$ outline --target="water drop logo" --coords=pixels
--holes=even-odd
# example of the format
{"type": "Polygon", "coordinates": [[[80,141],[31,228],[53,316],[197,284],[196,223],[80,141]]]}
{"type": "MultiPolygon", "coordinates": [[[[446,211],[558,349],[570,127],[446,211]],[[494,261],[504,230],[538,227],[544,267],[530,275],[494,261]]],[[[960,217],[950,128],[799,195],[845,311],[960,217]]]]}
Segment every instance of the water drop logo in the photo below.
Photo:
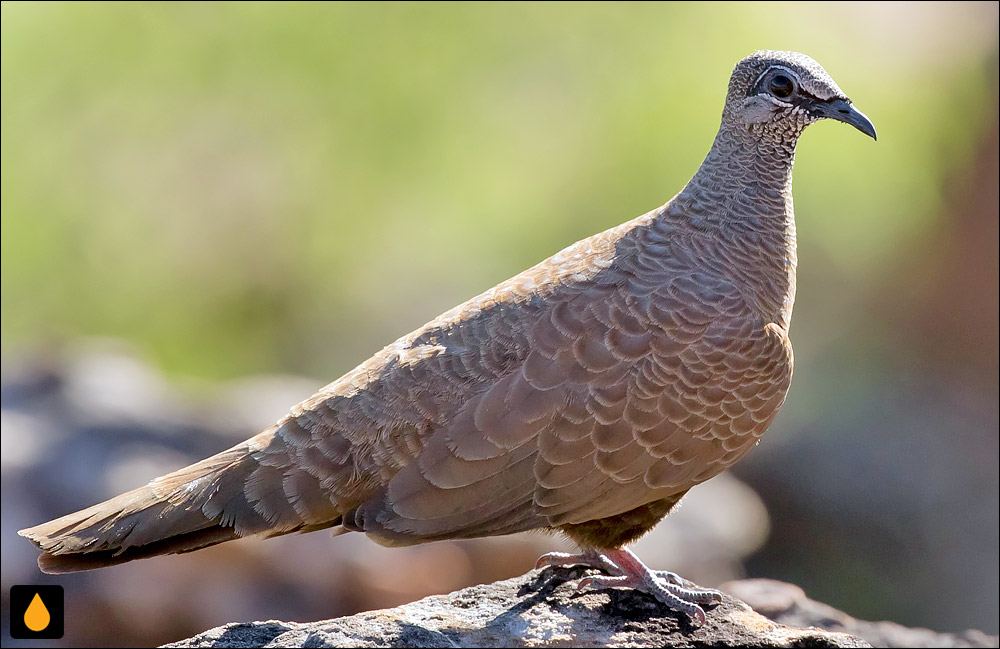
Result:
{"type": "Polygon", "coordinates": [[[63,637],[64,625],[63,617],[64,611],[64,592],[62,586],[48,585],[37,585],[35,586],[12,586],[10,590],[10,636],[16,639],[56,639],[63,637]]]}
{"type": "Polygon", "coordinates": [[[51,616],[48,610],[45,606],[39,594],[36,592],[24,615],[24,622],[26,627],[30,630],[37,633],[43,631],[49,624],[51,620],[51,616]]]}

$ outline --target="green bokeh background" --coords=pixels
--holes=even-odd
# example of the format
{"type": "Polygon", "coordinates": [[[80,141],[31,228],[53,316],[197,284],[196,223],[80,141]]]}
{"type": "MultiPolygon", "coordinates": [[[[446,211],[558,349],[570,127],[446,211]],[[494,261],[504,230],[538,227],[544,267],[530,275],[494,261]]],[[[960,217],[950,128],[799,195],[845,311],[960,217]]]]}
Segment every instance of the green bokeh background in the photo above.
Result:
{"type": "MultiPolygon", "coordinates": [[[[758,47],[805,50],[820,61],[877,124],[882,139],[877,146],[836,124],[822,124],[803,138],[795,177],[804,274],[821,274],[848,298],[925,231],[941,199],[937,179],[971,147],[991,100],[975,46],[956,36],[943,58],[887,33],[843,36],[840,29],[868,21],[880,8],[717,4],[319,4],[4,4],[3,6],[2,341],[4,352],[64,335],[93,334],[127,338],[173,374],[218,378],[278,369],[330,376],[441,311],[573,242],[663,203],[693,174],[713,136],[733,61],[758,47]]],[[[976,13],[968,7],[941,8],[941,13],[976,13]]]]}
{"type": "MultiPolygon", "coordinates": [[[[809,427],[820,419],[874,434],[897,429],[905,447],[907,404],[923,401],[900,377],[934,376],[929,395],[955,388],[944,378],[977,374],[959,389],[980,399],[987,423],[969,433],[988,440],[982,466],[983,492],[965,493],[995,520],[996,510],[996,234],[981,259],[968,252],[969,285],[993,291],[980,312],[949,311],[949,317],[987,323],[984,329],[964,327],[962,348],[936,365],[913,309],[950,259],[926,256],[952,224],[952,202],[996,139],[997,3],[371,3],[121,3],[2,3],[1,313],[0,345],[5,363],[90,335],[124,340],[177,382],[194,386],[257,373],[290,372],[328,381],[427,320],[577,240],[662,205],[692,176],[714,137],[730,71],[737,60],[760,48],[801,50],[819,61],[878,127],[878,143],[832,121],[810,128],[799,145],[794,187],[799,235],[799,294],[791,333],[796,347],[796,383],[770,438],[833,439],[833,429],[809,427]],[[880,395],[900,384],[906,395],[888,406],[880,395]]],[[[934,607],[932,593],[894,581],[865,582],[884,559],[842,565],[820,554],[812,571],[772,576],[815,581],[819,596],[854,613],[952,629],[974,626],[997,632],[995,589],[981,606],[934,607]]],[[[918,572],[919,554],[907,558],[900,572],[918,572]]]]}

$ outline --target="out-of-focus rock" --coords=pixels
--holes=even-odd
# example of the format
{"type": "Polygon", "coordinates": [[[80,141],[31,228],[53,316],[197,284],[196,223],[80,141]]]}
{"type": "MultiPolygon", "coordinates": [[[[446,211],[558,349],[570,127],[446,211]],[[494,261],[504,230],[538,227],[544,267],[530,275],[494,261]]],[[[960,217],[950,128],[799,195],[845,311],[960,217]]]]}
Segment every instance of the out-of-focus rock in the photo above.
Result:
{"type": "Polygon", "coordinates": [[[869,647],[865,641],[843,633],[789,627],[764,618],[738,599],[728,596],[707,611],[707,622],[695,627],[685,616],[670,612],[652,597],[626,588],[579,592],[565,581],[583,576],[584,570],[561,568],[544,572],[534,571],[510,580],[472,587],[448,595],[431,597],[399,607],[313,623],[262,622],[224,625],[167,647],[435,647],[458,646],[495,647],[750,647],[869,647]]]}
{"type": "Polygon", "coordinates": [[[810,599],[801,588],[792,584],[766,579],[752,579],[725,583],[720,588],[750,605],[755,611],[780,624],[796,627],[818,627],[826,630],[846,633],[863,639],[875,647],[1000,647],[1000,637],[988,635],[978,630],[969,630],[956,634],[935,632],[927,629],[906,627],[892,622],[874,622],[857,619],[830,606],[810,599]]]}

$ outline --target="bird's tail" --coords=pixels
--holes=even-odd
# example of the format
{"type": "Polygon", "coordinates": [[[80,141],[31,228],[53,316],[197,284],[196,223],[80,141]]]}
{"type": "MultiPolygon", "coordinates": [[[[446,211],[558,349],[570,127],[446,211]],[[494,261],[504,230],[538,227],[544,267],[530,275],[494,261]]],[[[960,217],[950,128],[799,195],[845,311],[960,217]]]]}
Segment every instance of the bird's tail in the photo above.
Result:
{"type": "Polygon", "coordinates": [[[36,544],[43,552],[37,561],[40,568],[45,573],[66,573],[103,567],[157,555],[188,552],[252,534],[280,535],[292,532],[319,529],[336,524],[337,520],[308,525],[300,521],[275,521],[259,513],[252,496],[254,482],[262,469],[246,442],[233,448],[155,480],[144,486],[88,508],[18,532],[36,544]]]}

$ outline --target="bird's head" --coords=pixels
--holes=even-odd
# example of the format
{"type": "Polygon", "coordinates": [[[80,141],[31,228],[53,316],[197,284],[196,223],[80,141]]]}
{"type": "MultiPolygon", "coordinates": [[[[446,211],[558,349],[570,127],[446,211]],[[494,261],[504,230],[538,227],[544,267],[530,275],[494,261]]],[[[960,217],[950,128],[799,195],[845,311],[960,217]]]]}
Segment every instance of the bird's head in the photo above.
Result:
{"type": "Polygon", "coordinates": [[[731,77],[724,115],[732,127],[752,132],[769,139],[774,138],[784,141],[794,141],[807,125],[824,118],[834,119],[851,125],[875,139],[876,131],[870,120],[857,109],[825,70],[813,59],[801,53],[777,51],[759,51],[739,61],[731,77]]]}

